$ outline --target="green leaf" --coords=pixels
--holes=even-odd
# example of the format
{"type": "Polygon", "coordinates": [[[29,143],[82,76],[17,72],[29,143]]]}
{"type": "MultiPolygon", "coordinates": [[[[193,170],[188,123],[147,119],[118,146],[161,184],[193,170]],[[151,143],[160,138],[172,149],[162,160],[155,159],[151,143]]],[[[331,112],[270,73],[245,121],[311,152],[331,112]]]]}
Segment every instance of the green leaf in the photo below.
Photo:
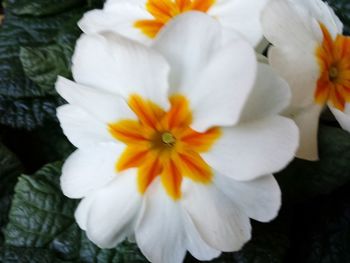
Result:
{"type": "Polygon", "coordinates": [[[345,34],[349,35],[350,33],[350,5],[348,0],[327,0],[327,1],[334,9],[336,13],[339,17],[342,22],[343,22],[344,26],[344,30],[345,34]]]}
{"type": "Polygon", "coordinates": [[[5,6],[10,9],[14,14],[19,15],[25,15],[40,16],[56,14],[66,10],[70,8],[75,7],[84,2],[84,0],[37,0],[33,1],[23,0],[7,0],[5,2],[5,6]]]}
{"type": "MultiPolygon", "coordinates": [[[[77,27],[76,23],[87,9],[87,2],[73,1],[71,2],[81,3],[78,8],[70,9],[61,13],[40,17],[21,16],[15,15],[17,9],[11,10],[14,8],[24,7],[38,1],[21,1],[8,1],[7,6],[5,20],[0,30],[0,124],[16,128],[23,128],[30,130],[43,125],[46,120],[56,120],[56,114],[55,109],[64,101],[55,93],[54,84],[58,73],[68,77],[70,76],[70,59],[76,40],[80,33],[77,27]]],[[[45,0],[45,8],[49,8],[57,1],[53,1],[48,3],[45,0]]]]}
{"type": "Polygon", "coordinates": [[[30,47],[20,47],[20,59],[22,63],[24,71],[28,78],[34,82],[41,88],[41,92],[52,95],[56,95],[56,91],[53,87],[58,75],[66,77],[70,77],[70,64],[70,57],[61,56],[65,53],[59,45],[52,45],[44,47],[38,47],[34,48],[30,47]]]}
{"type": "Polygon", "coordinates": [[[0,257],[1,262],[6,263],[59,263],[63,262],[55,257],[54,253],[52,251],[44,249],[24,248],[19,248],[8,246],[6,246],[3,251],[1,256],[0,257]]]}
{"type": "Polygon", "coordinates": [[[111,250],[103,250],[99,249],[88,240],[85,235],[76,224],[73,215],[78,201],[65,198],[62,194],[59,187],[59,178],[61,171],[61,165],[57,163],[45,166],[35,174],[31,176],[22,175],[15,189],[15,194],[9,216],[10,220],[5,232],[5,242],[6,246],[14,248],[42,249],[50,251],[56,255],[56,259],[70,262],[103,263],[136,263],[147,262],[140,253],[135,245],[124,243],[115,249],[111,250]]]}
{"type": "Polygon", "coordinates": [[[0,143],[0,247],[3,239],[2,230],[3,226],[7,223],[7,217],[11,202],[11,198],[16,181],[22,170],[21,165],[19,161],[15,155],[7,149],[4,145],[0,143]]]}
{"type": "Polygon", "coordinates": [[[286,201],[301,200],[305,198],[312,197],[321,194],[327,194],[350,181],[350,133],[338,128],[329,127],[321,125],[319,135],[319,149],[320,161],[313,162],[297,159],[290,164],[286,169],[277,175],[278,180],[282,189],[283,195],[286,201]]]}

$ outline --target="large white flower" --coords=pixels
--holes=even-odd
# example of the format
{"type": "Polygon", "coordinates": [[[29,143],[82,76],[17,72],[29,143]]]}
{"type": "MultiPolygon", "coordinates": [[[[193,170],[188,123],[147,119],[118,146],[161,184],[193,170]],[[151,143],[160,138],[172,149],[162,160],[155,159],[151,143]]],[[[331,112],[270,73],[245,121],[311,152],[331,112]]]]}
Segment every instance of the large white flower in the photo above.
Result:
{"type": "Polygon", "coordinates": [[[271,65],[287,80],[292,90],[292,98],[291,107],[287,113],[294,118],[301,131],[300,147],[296,156],[310,160],[318,160],[317,136],[319,117],[323,108],[327,105],[345,130],[350,131],[350,38],[342,35],[343,26],[330,7],[325,3],[319,0],[273,0],[267,6],[263,13],[263,26],[266,38],[274,45],[269,51],[268,57],[271,65]]]}
{"type": "Polygon", "coordinates": [[[60,77],[57,83],[57,91],[70,103],[58,108],[58,116],[65,134],[78,149],[69,158],[64,165],[61,180],[62,191],[71,198],[83,198],[76,212],[77,222],[92,241],[102,248],[112,248],[128,237],[135,239],[142,252],[152,263],[181,263],[187,251],[200,260],[209,260],[219,255],[222,251],[237,251],[251,236],[250,218],[264,222],[271,220],[277,215],[281,200],[279,187],[271,173],[282,169],[293,157],[297,147],[298,132],[294,122],[277,114],[289,103],[290,96],[287,84],[276,76],[268,66],[260,64],[257,75],[257,64],[253,48],[233,32],[223,31],[218,22],[206,15],[190,12],[173,20],[157,38],[152,49],[112,33],[104,33],[100,35],[83,35],[78,42],[73,59],[73,73],[76,83],[60,77]],[[259,84],[253,88],[256,77],[259,84]]]}
{"type": "MultiPolygon", "coordinates": [[[[260,21],[260,15],[263,8],[266,4],[268,0],[107,0],[103,10],[94,10],[87,13],[79,23],[80,26],[85,33],[93,33],[103,31],[109,31],[116,32],[132,39],[137,40],[145,44],[150,43],[164,25],[168,23],[172,18],[182,13],[189,11],[199,11],[207,13],[219,21],[225,27],[237,30],[247,38],[251,44],[256,45],[262,40],[262,29],[260,21]]],[[[195,20],[194,23],[199,24],[195,20]]]]}

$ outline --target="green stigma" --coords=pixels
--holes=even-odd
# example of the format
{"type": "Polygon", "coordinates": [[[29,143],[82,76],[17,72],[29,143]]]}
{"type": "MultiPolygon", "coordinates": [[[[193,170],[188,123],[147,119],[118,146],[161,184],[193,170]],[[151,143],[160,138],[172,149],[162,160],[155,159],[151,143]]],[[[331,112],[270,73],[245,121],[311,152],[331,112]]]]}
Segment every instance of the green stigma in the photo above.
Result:
{"type": "Polygon", "coordinates": [[[166,132],[162,134],[162,139],[163,143],[167,144],[168,145],[173,146],[175,144],[176,140],[176,139],[170,132],[166,132]]]}

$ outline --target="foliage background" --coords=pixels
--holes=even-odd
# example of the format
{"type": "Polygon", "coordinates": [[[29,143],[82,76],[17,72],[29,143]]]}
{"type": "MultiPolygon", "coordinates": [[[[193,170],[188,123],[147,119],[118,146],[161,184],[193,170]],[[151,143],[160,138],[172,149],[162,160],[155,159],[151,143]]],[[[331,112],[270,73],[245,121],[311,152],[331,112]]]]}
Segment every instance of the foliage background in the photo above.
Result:
{"type": "MultiPolygon", "coordinates": [[[[147,262],[134,244],[125,243],[112,250],[101,250],[88,241],[85,235],[74,222],[73,213],[78,201],[66,199],[61,193],[58,182],[62,160],[74,150],[72,146],[63,135],[55,116],[55,108],[64,102],[53,89],[57,75],[70,76],[70,60],[76,40],[81,33],[75,24],[83,13],[90,9],[101,7],[103,0],[3,0],[5,19],[0,29],[0,230],[0,263],[54,263],[58,262],[85,263],[126,263],[147,262]]],[[[283,192],[283,207],[277,219],[268,224],[253,223],[253,238],[240,252],[224,254],[213,262],[222,263],[350,263],[350,134],[341,130],[329,113],[325,112],[322,117],[320,132],[320,153],[322,162],[309,162],[296,160],[284,171],[276,175],[283,192]]],[[[350,2],[346,0],[331,0],[330,2],[346,26],[345,33],[350,34],[350,2]]],[[[188,255],[186,262],[198,262],[188,255]]]]}

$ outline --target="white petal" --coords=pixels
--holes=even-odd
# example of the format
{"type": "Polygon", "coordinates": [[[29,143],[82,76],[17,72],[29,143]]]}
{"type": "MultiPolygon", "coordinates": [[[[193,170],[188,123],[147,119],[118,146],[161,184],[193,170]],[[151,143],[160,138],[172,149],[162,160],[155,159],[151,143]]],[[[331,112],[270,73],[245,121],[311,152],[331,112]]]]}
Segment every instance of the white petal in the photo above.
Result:
{"type": "Polygon", "coordinates": [[[112,180],[117,176],[115,165],[122,152],[124,147],[115,143],[105,143],[96,145],[93,147],[76,150],[66,161],[63,166],[61,180],[61,187],[65,195],[71,198],[80,198],[84,197],[92,191],[103,186],[112,180]]]}
{"type": "Polygon", "coordinates": [[[160,34],[154,46],[168,59],[172,67],[171,78],[172,92],[186,95],[190,102],[194,117],[193,128],[200,131],[205,130],[212,126],[221,126],[232,125],[238,120],[243,106],[254,84],[257,64],[253,48],[245,41],[233,33],[229,37],[223,34],[220,25],[213,19],[203,13],[195,12],[189,12],[171,21],[160,34]],[[197,47],[200,42],[202,47],[197,47]]]}
{"type": "Polygon", "coordinates": [[[222,45],[222,29],[217,21],[210,17],[200,12],[188,12],[178,16],[172,20],[160,31],[152,46],[161,53],[167,60],[171,66],[170,79],[172,93],[176,93],[184,89],[192,88],[187,85],[192,82],[193,78],[197,77],[203,66],[207,64],[211,57],[214,51],[222,45]],[[201,43],[199,48],[198,43],[201,43]]]}
{"type": "Polygon", "coordinates": [[[262,31],[262,27],[260,21],[260,15],[268,0],[221,0],[216,2],[208,12],[208,14],[218,19],[219,22],[224,26],[236,30],[246,37],[253,46],[256,46],[262,39],[263,34],[262,31]]]}
{"type": "Polygon", "coordinates": [[[295,113],[291,116],[299,128],[300,132],[300,139],[299,148],[296,154],[297,157],[303,159],[313,161],[318,160],[318,127],[320,114],[322,110],[321,106],[315,104],[308,108],[295,113]]]}
{"type": "Polygon", "coordinates": [[[203,261],[209,261],[213,259],[218,257],[221,253],[222,252],[209,246],[201,237],[191,219],[185,212],[183,215],[184,220],[184,224],[183,224],[186,232],[187,240],[187,248],[191,255],[197,259],[203,261]]]}
{"type": "Polygon", "coordinates": [[[88,197],[83,198],[79,204],[76,210],[74,215],[77,223],[82,230],[86,231],[87,229],[88,218],[91,206],[94,200],[94,193],[89,194],[88,197]]]}
{"type": "Polygon", "coordinates": [[[308,14],[313,17],[320,23],[324,24],[327,28],[331,35],[335,38],[337,34],[342,34],[343,26],[341,22],[332,9],[327,3],[320,0],[304,1],[306,0],[294,0],[295,2],[307,10],[308,14]]]}
{"type": "Polygon", "coordinates": [[[204,131],[213,126],[230,126],[237,123],[241,115],[241,113],[255,82],[257,64],[255,54],[252,48],[244,40],[236,39],[235,41],[223,47],[218,51],[214,55],[195,80],[192,87],[185,91],[183,91],[189,99],[193,113],[193,121],[192,126],[195,130],[204,131]]]}
{"type": "Polygon", "coordinates": [[[307,9],[293,1],[289,1],[271,0],[262,13],[262,23],[265,37],[274,45],[278,47],[294,47],[298,50],[311,50],[315,45],[315,43],[321,43],[323,38],[322,32],[316,19],[311,16],[307,9]]]}
{"type": "Polygon", "coordinates": [[[291,105],[294,107],[305,107],[313,104],[315,91],[320,74],[320,69],[314,54],[315,47],[307,52],[302,52],[296,49],[280,49],[275,47],[271,47],[268,54],[270,64],[288,83],[292,93],[291,105]]]}
{"type": "Polygon", "coordinates": [[[168,107],[168,77],[169,67],[166,61],[157,53],[149,48],[116,34],[106,32],[100,35],[84,35],[78,40],[73,60],[73,68],[72,68],[74,79],[78,82],[92,87],[99,88],[121,95],[128,99],[130,95],[137,94],[151,100],[164,108],[168,107]]]}
{"type": "Polygon", "coordinates": [[[117,121],[121,119],[136,119],[135,115],[129,108],[125,100],[121,97],[106,91],[99,90],[78,84],[65,78],[59,77],[56,83],[56,88],[59,94],[66,100],[71,104],[79,107],[99,120],[104,123],[112,123],[117,121]]]}
{"type": "Polygon", "coordinates": [[[145,6],[146,0],[136,1],[127,0],[125,1],[108,1],[107,2],[103,10],[93,10],[85,13],[82,19],[78,23],[79,26],[85,33],[90,34],[108,31],[114,32],[122,35],[126,37],[140,42],[146,44],[151,44],[152,39],[144,34],[137,28],[134,25],[136,21],[153,18],[146,9],[145,6]]]}
{"type": "Polygon", "coordinates": [[[272,175],[267,175],[251,181],[243,182],[236,181],[226,176],[216,174],[215,178],[215,182],[220,190],[221,190],[243,211],[251,218],[261,222],[266,222],[270,221],[276,217],[281,205],[281,191],[275,179],[272,175]]]}
{"type": "Polygon", "coordinates": [[[181,210],[178,202],[174,202],[165,192],[158,178],[155,180],[147,191],[145,196],[142,210],[143,212],[135,232],[137,243],[142,252],[151,263],[182,263],[186,253],[185,242],[185,235],[183,230],[181,210]]]}
{"type": "Polygon", "coordinates": [[[107,186],[101,189],[92,196],[93,199],[88,216],[87,227],[87,234],[90,240],[100,247],[103,248],[113,248],[125,239],[134,231],[134,227],[142,202],[142,198],[137,189],[137,178],[135,170],[128,170],[117,178],[107,186]]]}
{"type": "Polygon", "coordinates": [[[63,106],[62,106],[57,109],[57,116],[59,120],[64,133],[68,138],[71,143],[78,148],[90,147],[96,144],[106,142],[113,142],[114,140],[108,131],[107,126],[103,123],[95,119],[85,111],[76,106],[68,104],[63,106]]]}
{"type": "Polygon", "coordinates": [[[348,103],[346,106],[346,111],[344,112],[339,111],[339,110],[331,106],[329,106],[330,109],[336,118],[342,128],[347,131],[350,132],[350,106],[348,103]]]}
{"type": "Polygon", "coordinates": [[[215,143],[210,151],[206,152],[202,156],[208,164],[222,174],[230,177],[236,180],[250,180],[268,174],[279,171],[285,167],[293,158],[298,146],[298,129],[292,120],[279,116],[275,116],[252,122],[239,124],[238,126],[230,128],[223,128],[221,137],[215,143]]]}
{"type": "Polygon", "coordinates": [[[269,65],[258,63],[258,73],[256,81],[255,86],[250,95],[242,113],[241,121],[255,120],[270,116],[276,115],[286,108],[289,105],[291,97],[291,93],[288,85],[285,80],[279,77],[275,72],[269,65]]]}
{"type": "Polygon", "coordinates": [[[227,252],[239,250],[251,237],[251,228],[248,216],[242,211],[222,193],[212,185],[203,185],[191,182],[187,182],[183,191],[184,195],[182,201],[185,210],[190,217],[204,241],[214,248],[221,251],[227,252]]]}

